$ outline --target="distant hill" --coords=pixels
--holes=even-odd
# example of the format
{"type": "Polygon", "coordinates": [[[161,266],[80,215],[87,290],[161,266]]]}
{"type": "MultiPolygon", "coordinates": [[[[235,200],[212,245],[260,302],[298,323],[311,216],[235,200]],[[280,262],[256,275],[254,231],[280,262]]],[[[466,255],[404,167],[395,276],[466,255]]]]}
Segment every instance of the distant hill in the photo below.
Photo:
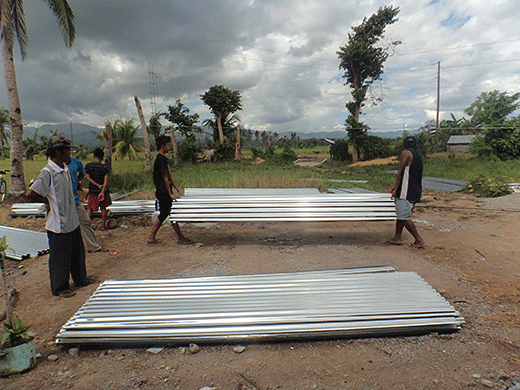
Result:
{"type": "MultiPolygon", "coordinates": [[[[60,134],[68,139],[72,140],[74,145],[87,148],[103,146],[103,142],[97,139],[92,132],[100,133],[105,129],[82,124],[75,123],[69,124],[43,125],[38,128],[38,141],[41,136],[50,137],[51,131],[58,130],[60,134]]],[[[37,128],[28,126],[24,128],[24,139],[33,138],[37,128]]]]}
{"type": "MultiPolygon", "coordinates": [[[[100,128],[78,123],[63,123],[65,124],[45,125],[40,126],[38,133],[38,139],[42,136],[49,137],[51,131],[58,130],[61,135],[73,141],[74,145],[86,148],[93,148],[103,146],[103,142],[97,139],[93,133],[94,132],[98,134],[102,132],[105,128],[100,128]]],[[[325,138],[332,139],[339,139],[347,137],[347,131],[333,131],[327,132],[296,133],[301,139],[314,138],[321,139],[325,138]]],[[[386,138],[402,137],[403,131],[375,132],[368,131],[368,134],[386,138]]],[[[28,126],[24,128],[24,139],[33,138],[37,128],[28,126]]],[[[279,133],[279,138],[286,136],[290,138],[292,132],[279,133]]]]}
{"type": "MultiPolygon", "coordinates": [[[[297,136],[304,139],[309,138],[323,139],[324,138],[333,139],[337,139],[346,138],[348,134],[346,130],[345,131],[323,132],[301,133],[297,133],[297,136]]],[[[403,131],[374,132],[368,130],[368,135],[373,135],[384,138],[397,138],[402,137],[403,131]]],[[[279,138],[283,138],[285,136],[290,137],[291,133],[289,132],[279,133],[279,138]]]]}

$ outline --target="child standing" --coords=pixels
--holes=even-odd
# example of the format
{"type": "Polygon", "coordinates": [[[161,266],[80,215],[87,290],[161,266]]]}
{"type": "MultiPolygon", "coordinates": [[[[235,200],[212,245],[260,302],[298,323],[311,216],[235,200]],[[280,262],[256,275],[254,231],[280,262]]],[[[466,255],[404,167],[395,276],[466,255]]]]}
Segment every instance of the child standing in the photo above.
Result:
{"type": "Polygon", "coordinates": [[[89,184],[87,212],[90,218],[91,218],[93,211],[97,211],[101,207],[102,215],[102,230],[106,230],[107,211],[107,207],[111,205],[112,203],[108,187],[108,183],[109,173],[107,168],[102,163],[104,156],[103,149],[97,148],[94,152],[94,162],[86,164],[85,169],[86,174],[85,177],[89,184]]]}

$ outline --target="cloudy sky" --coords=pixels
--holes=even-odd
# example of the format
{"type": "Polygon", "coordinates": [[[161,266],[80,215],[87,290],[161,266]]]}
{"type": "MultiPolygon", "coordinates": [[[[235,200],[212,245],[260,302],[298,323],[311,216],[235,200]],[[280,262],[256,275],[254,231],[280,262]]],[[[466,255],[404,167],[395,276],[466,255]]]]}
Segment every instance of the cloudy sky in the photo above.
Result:
{"type": "MultiPolygon", "coordinates": [[[[199,96],[216,84],[241,92],[244,110],[238,113],[243,127],[276,132],[306,132],[343,130],[347,112],[345,104],[350,98],[350,90],[342,81],[337,50],[347,43],[348,32],[383,5],[400,7],[399,21],[387,28],[384,39],[403,41],[385,64],[383,81],[374,85],[362,119],[375,132],[417,129],[436,116],[437,64],[441,63],[441,118],[459,117],[481,92],[496,89],[513,93],[520,91],[520,3],[516,0],[403,0],[392,3],[379,1],[311,0],[195,0],[189,1],[175,0],[68,0],[76,16],[77,37],[73,49],[66,49],[54,17],[43,1],[24,2],[30,43],[27,59],[22,62],[17,48],[16,67],[24,123],[31,125],[75,122],[100,127],[108,120],[138,118],[133,97],[140,96],[147,122],[151,115],[151,69],[156,83],[156,111],[163,110],[179,99],[204,120],[212,117],[199,96]],[[378,97],[384,100],[375,106],[370,102],[378,97]]],[[[0,106],[8,108],[5,83],[0,84],[0,106]]]]}

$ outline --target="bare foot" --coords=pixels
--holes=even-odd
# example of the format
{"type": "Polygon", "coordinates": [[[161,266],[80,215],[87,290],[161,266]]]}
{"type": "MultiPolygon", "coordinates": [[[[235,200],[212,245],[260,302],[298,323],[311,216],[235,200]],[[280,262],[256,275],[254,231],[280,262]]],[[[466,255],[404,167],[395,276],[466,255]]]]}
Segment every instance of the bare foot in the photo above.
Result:
{"type": "Polygon", "coordinates": [[[148,244],[156,244],[159,242],[155,239],[150,239],[150,237],[147,241],[148,244]]]}
{"type": "Polygon", "coordinates": [[[180,244],[183,244],[187,245],[195,243],[190,239],[186,237],[183,237],[178,240],[179,245],[180,244]]]}

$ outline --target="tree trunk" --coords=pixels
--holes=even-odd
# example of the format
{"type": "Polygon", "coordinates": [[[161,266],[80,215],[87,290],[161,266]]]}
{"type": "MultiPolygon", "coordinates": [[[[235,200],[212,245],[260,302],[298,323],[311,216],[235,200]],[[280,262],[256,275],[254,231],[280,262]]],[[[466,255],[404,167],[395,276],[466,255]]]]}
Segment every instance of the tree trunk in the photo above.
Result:
{"type": "Polygon", "coordinates": [[[220,115],[216,115],[217,126],[219,134],[219,139],[221,143],[224,143],[225,141],[222,126],[221,120],[222,116],[219,114],[220,115]]]}
{"type": "Polygon", "coordinates": [[[143,131],[143,135],[145,151],[145,170],[150,171],[152,170],[151,161],[150,146],[147,128],[140,101],[138,96],[134,96],[135,101],[138,113],[143,131]]]}
{"type": "Polygon", "coordinates": [[[268,134],[268,139],[267,137],[268,145],[269,146],[271,146],[271,131],[269,131],[268,134]]]}
{"type": "Polygon", "coordinates": [[[105,165],[109,172],[110,175],[111,173],[111,169],[113,142],[113,131],[112,127],[110,123],[107,123],[105,129],[106,136],[105,147],[105,165]]]}
{"type": "Polygon", "coordinates": [[[14,42],[13,29],[8,27],[3,29],[2,44],[3,63],[9,104],[9,113],[11,120],[10,124],[11,128],[11,143],[10,147],[11,157],[10,182],[10,194],[17,197],[25,194],[25,182],[23,164],[23,125],[18,91],[16,77],[13,52],[14,42]]]}
{"type": "Polygon", "coordinates": [[[179,163],[178,158],[178,152],[176,140],[175,135],[175,129],[172,127],[170,127],[170,131],[172,140],[173,151],[174,155],[174,165],[177,166],[178,166],[179,163]]]}
{"type": "Polygon", "coordinates": [[[241,161],[241,144],[240,140],[241,134],[241,129],[240,125],[237,125],[236,136],[236,141],[235,156],[235,160],[239,162],[241,161]]]}

